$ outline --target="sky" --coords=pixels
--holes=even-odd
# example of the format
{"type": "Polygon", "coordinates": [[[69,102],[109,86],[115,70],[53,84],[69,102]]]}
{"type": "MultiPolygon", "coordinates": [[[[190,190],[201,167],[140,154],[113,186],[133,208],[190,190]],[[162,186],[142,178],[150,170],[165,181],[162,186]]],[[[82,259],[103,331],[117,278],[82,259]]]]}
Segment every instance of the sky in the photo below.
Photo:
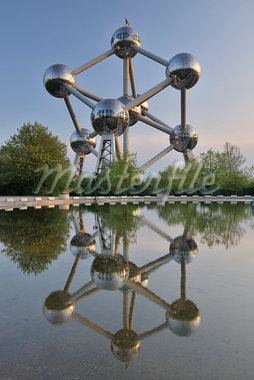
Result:
{"type": "MultiPolygon", "coordinates": [[[[253,99],[254,77],[253,73],[254,61],[253,39],[254,35],[254,0],[189,0],[126,1],[46,0],[42,1],[32,0],[0,1],[1,90],[0,97],[0,144],[3,143],[25,123],[36,121],[48,127],[51,132],[69,145],[69,139],[74,128],[63,99],[54,98],[45,90],[42,80],[45,71],[51,64],[62,63],[74,69],[109,49],[111,37],[114,31],[125,24],[125,17],[141,37],[141,47],[168,60],[180,52],[188,52],[194,54],[201,63],[202,73],[199,81],[193,88],[187,91],[187,122],[195,128],[199,136],[199,142],[193,152],[196,156],[210,148],[221,151],[226,140],[239,146],[249,165],[254,164],[254,136],[253,132],[254,108],[253,99]]],[[[114,55],[77,76],[77,85],[106,98],[116,98],[122,95],[122,60],[114,55]]],[[[169,140],[167,135],[142,123],[138,123],[130,128],[130,150],[136,154],[140,165],[168,146],[169,140]]],[[[173,128],[180,123],[180,91],[169,87],[149,100],[150,112],[173,128]]],[[[165,67],[138,54],[133,60],[135,78],[138,93],[142,93],[165,79],[165,67]]],[[[92,129],[90,118],[91,110],[72,96],[72,104],[82,128],[92,129]]],[[[160,170],[176,160],[182,160],[182,154],[175,152],[171,152],[149,170],[160,170]]],[[[86,162],[86,170],[93,173],[95,166],[95,156],[89,155],[86,162]]],[[[68,147],[69,154],[72,160],[75,155],[68,147]]]]}

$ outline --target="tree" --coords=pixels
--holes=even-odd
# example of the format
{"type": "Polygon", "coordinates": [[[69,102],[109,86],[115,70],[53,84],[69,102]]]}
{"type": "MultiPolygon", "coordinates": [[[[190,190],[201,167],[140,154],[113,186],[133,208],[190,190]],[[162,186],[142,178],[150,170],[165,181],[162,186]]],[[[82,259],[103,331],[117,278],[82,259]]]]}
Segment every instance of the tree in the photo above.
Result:
{"type": "MultiPolygon", "coordinates": [[[[46,127],[36,122],[33,124],[29,123],[25,124],[19,129],[17,134],[15,134],[0,147],[0,189],[1,193],[18,194],[31,193],[34,186],[38,179],[39,173],[35,170],[46,164],[53,169],[58,164],[65,166],[69,166],[69,160],[67,157],[67,145],[61,142],[58,136],[53,136],[46,127]]],[[[48,187],[53,177],[47,179],[45,186],[48,187]]]]}
{"type": "Polygon", "coordinates": [[[246,160],[241,152],[239,147],[228,142],[226,142],[223,147],[224,148],[223,152],[215,151],[211,149],[204,153],[201,153],[200,157],[203,165],[203,172],[212,172],[216,177],[216,182],[220,187],[219,193],[232,194],[232,193],[241,195],[245,193],[246,189],[250,189],[253,185],[253,168],[242,167],[246,160]]]}
{"type": "Polygon", "coordinates": [[[26,274],[37,274],[46,270],[53,260],[57,259],[58,255],[66,249],[70,226],[67,214],[61,212],[58,208],[52,209],[44,208],[40,210],[29,208],[26,212],[18,210],[8,213],[0,213],[0,240],[4,246],[2,253],[8,257],[26,274]]]}

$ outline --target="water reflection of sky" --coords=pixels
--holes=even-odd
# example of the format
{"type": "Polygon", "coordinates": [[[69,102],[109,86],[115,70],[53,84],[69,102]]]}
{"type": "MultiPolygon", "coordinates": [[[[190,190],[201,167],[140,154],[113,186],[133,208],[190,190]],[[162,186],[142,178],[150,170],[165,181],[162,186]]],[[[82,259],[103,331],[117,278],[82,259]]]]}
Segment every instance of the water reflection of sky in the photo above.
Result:
{"type": "MultiPolygon", "coordinates": [[[[55,256],[46,270],[39,271],[37,275],[24,273],[18,268],[18,251],[15,256],[13,250],[24,252],[25,242],[28,238],[11,213],[0,214],[1,242],[2,251],[9,245],[12,255],[8,257],[3,251],[0,256],[0,284],[1,288],[0,329],[1,338],[0,353],[0,372],[3,379],[11,378],[16,379],[54,379],[58,377],[65,379],[137,378],[144,379],[191,379],[236,378],[251,379],[253,375],[253,323],[254,307],[252,302],[253,296],[253,235],[251,210],[249,206],[228,205],[226,209],[212,210],[212,217],[221,215],[222,223],[228,223],[228,233],[236,231],[231,226],[244,228],[244,232],[235,244],[228,249],[223,244],[215,244],[209,248],[204,243],[204,230],[196,221],[204,210],[200,210],[190,217],[192,210],[183,205],[178,209],[171,209],[164,213],[164,221],[159,215],[158,210],[142,208],[139,213],[172,238],[182,235],[188,219],[188,231],[192,230],[192,236],[198,246],[198,253],[192,262],[186,265],[186,296],[196,304],[201,314],[201,325],[197,332],[187,337],[179,337],[168,328],[141,341],[140,351],[126,371],[124,362],[119,361],[112,355],[109,340],[73,318],[65,324],[58,326],[50,324],[43,315],[42,306],[47,296],[55,290],[63,289],[75,259],[70,252],[69,245],[74,234],[73,223],[69,214],[64,216],[56,210],[40,219],[37,226],[36,216],[43,212],[39,210],[29,216],[35,227],[44,226],[51,218],[59,221],[59,229],[66,220],[71,227],[66,242],[66,250],[55,256]],[[9,240],[5,239],[9,232],[9,240]],[[11,261],[15,257],[16,261],[11,261]]],[[[119,291],[107,291],[103,290],[91,297],[77,303],[75,312],[114,334],[123,327],[123,294],[119,291]]],[[[142,225],[137,231],[132,231],[129,257],[136,265],[141,266],[168,253],[170,243],[146,225],[142,225]]],[[[180,297],[181,264],[171,261],[149,275],[148,288],[170,304],[180,297]]],[[[133,330],[139,334],[152,329],[165,322],[165,310],[138,293],[133,320],[133,330]]],[[[80,261],[71,286],[72,293],[91,280],[90,269],[94,257],[80,261]]],[[[108,210],[104,215],[104,223],[113,223],[115,229],[119,224],[119,231],[123,231],[124,218],[129,221],[129,226],[136,226],[132,219],[118,211],[114,218],[107,219],[108,210]]],[[[93,235],[94,214],[84,211],[85,231],[93,235]]],[[[50,234],[47,228],[41,231],[46,247],[50,240],[50,234]]],[[[20,224],[26,215],[23,210],[18,219],[20,224]]],[[[219,232],[215,225],[214,235],[218,241],[219,232]]],[[[123,254],[122,239],[118,252],[123,254]]],[[[55,231],[57,238],[62,239],[60,232],[55,231]]],[[[97,251],[100,245],[97,238],[97,251]]],[[[55,241],[55,249],[59,248],[55,241]]],[[[26,265],[30,261],[26,257],[26,265]]]]}

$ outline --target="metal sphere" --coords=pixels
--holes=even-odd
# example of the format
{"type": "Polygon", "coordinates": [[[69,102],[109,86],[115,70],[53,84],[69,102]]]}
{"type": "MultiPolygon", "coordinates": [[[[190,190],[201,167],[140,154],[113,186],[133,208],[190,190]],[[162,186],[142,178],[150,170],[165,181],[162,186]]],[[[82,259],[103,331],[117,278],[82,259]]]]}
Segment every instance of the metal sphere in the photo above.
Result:
{"type": "Polygon", "coordinates": [[[60,98],[63,98],[71,93],[66,89],[64,85],[67,84],[75,88],[76,80],[75,76],[71,69],[67,66],[62,64],[54,64],[47,69],[44,74],[43,81],[44,85],[46,89],[52,96],[60,98]]]}
{"type": "Polygon", "coordinates": [[[198,248],[196,242],[191,238],[187,238],[183,236],[178,236],[180,237],[175,238],[173,242],[170,245],[170,251],[174,256],[174,260],[178,263],[182,263],[184,259],[187,264],[191,262],[192,262],[193,258],[195,258],[198,252],[198,248]]]}
{"type": "Polygon", "coordinates": [[[98,288],[109,290],[116,290],[121,289],[129,275],[129,268],[127,263],[124,257],[118,254],[112,256],[99,254],[94,260],[92,264],[91,271],[91,276],[93,281],[94,281],[98,288]]]}
{"type": "Polygon", "coordinates": [[[170,329],[175,335],[182,336],[189,336],[196,332],[200,328],[201,320],[200,313],[195,303],[190,300],[179,299],[172,303],[173,312],[166,312],[166,319],[168,323],[170,329]]]}
{"type": "MultiPolygon", "coordinates": [[[[129,110],[129,126],[132,126],[138,122],[138,118],[141,114],[141,106],[136,106],[129,110]]],[[[134,99],[133,97],[129,96],[123,96],[118,98],[118,100],[125,106],[131,101],[134,99]]]]}
{"type": "Polygon", "coordinates": [[[191,54],[187,53],[180,53],[171,58],[166,68],[166,77],[175,76],[175,79],[172,85],[176,89],[181,90],[185,89],[189,89],[195,85],[199,79],[201,72],[201,66],[199,62],[196,57],[191,54]]]}
{"type": "Polygon", "coordinates": [[[84,234],[76,235],[73,237],[70,243],[70,248],[71,252],[75,257],[80,254],[81,254],[81,259],[85,259],[89,257],[90,256],[90,252],[94,252],[96,248],[96,241],[94,240],[90,241],[91,234],[85,233],[84,234]]]}
{"type": "Polygon", "coordinates": [[[51,293],[46,299],[43,306],[43,313],[45,317],[50,323],[55,324],[61,324],[65,323],[71,318],[73,313],[75,309],[75,304],[71,303],[68,303],[68,299],[69,295],[60,290],[51,293]]]}
{"type": "Polygon", "coordinates": [[[81,135],[76,131],[73,132],[70,138],[70,143],[72,150],[76,153],[81,153],[86,155],[90,153],[89,146],[93,148],[97,147],[96,146],[96,138],[89,138],[89,134],[92,132],[87,129],[82,128],[81,131],[81,135]]]}
{"type": "Polygon", "coordinates": [[[111,343],[111,351],[115,357],[123,362],[127,363],[135,359],[140,351],[140,346],[141,344],[139,340],[138,341],[138,336],[136,332],[132,330],[126,330],[122,329],[115,333],[113,339],[111,343]]]}
{"type": "MultiPolygon", "coordinates": [[[[141,112],[143,116],[143,111],[147,111],[148,113],[149,109],[149,105],[148,101],[143,102],[140,106],[141,108],[141,112]]],[[[140,96],[140,94],[137,94],[137,96],[140,96]]]]}
{"type": "Polygon", "coordinates": [[[132,28],[128,26],[124,26],[116,30],[113,35],[111,39],[111,47],[116,49],[115,53],[119,58],[123,58],[127,57],[132,58],[138,53],[133,49],[133,46],[140,46],[141,44],[141,40],[139,34],[132,28]]]}
{"type": "Polygon", "coordinates": [[[124,108],[123,104],[119,100],[111,99],[104,99],[97,103],[91,114],[91,122],[94,129],[99,135],[110,133],[115,133],[115,135],[120,136],[124,131],[129,124],[129,115],[128,111],[124,108]]]}
{"type": "Polygon", "coordinates": [[[174,149],[179,152],[183,152],[187,149],[193,150],[197,144],[198,140],[198,135],[197,133],[191,125],[187,124],[186,129],[182,129],[181,125],[176,126],[173,131],[173,134],[169,137],[170,143],[175,145],[174,149]]]}

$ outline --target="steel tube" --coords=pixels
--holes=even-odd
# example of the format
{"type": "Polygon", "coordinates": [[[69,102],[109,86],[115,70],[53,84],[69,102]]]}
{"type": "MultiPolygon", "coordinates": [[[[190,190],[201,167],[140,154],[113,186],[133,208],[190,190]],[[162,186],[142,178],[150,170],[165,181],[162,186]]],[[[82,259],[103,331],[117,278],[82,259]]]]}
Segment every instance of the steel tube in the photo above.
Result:
{"type": "Polygon", "coordinates": [[[95,155],[97,157],[98,157],[98,153],[95,149],[88,145],[88,147],[89,151],[95,155]]]}
{"type": "Polygon", "coordinates": [[[146,92],[127,104],[125,108],[128,110],[131,110],[132,108],[141,104],[164,89],[165,88],[172,84],[173,80],[174,82],[174,77],[169,77],[163,81],[146,92]]]}
{"type": "Polygon", "coordinates": [[[171,238],[168,234],[163,231],[158,227],[156,226],[146,218],[144,216],[140,216],[140,218],[145,225],[146,225],[152,230],[171,243],[173,243],[174,239],[171,238]]]}
{"type": "Polygon", "coordinates": [[[94,131],[89,134],[89,138],[92,138],[97,136],[99,134],[95,131],[94,131]]]}
{"type": "Polygon", "coordinates": [[[117,136],[115,136],[115,139],[116,151],[119,158],[122,159],[122,154],[119,140],[117,136]]]}
{"type": "Polygon", "coordinates": [[[144,273],[146,276],[150,274],[156,270],[160,267],[169,262],[173,259],[173,255],[172,254],[168,254],[164,256],[145,265],[140,268],[141,273],[144,273]]]}
{"type": "Polygon", "coordinates": [[[66,105],[72,120],[76,130],[79,135],[81,135],[82,131],[81,133],[81,128],[78,121],[71,104],[70,100],[68,96],[67,95],[64,99],[66,105]]]}
{"type": "Polygon", "coordinates": [[[69,85],[64,85],[72,95],[73,95],[80,100],[85,104],[92,109],[94,108],[96,104],[91,101],[86,97],[83,95],[77,90],[71,86],[69,85]]]}
{"type": "Polygon", "coordinates": [[[123,62],[123,96],[129,96],[129,59],[128,57],[124,57],[123,62]]]}
{"type": "Polygon", "coordinates": [[[101,101],[102,99],[103,101],[103,98],[99,96],[97,96],[97,95],[90,92],[77,86],[76,87],[76,91],[77,89],[80,93],[89,98],[96,101],[97,102],[101,101]]]}
{"type": "Polygon", "coordinates": [[[129,68],[130,80],[132,92],[132,96],[135,98],[137,98],[136,86],[135,81],[133,66],[132,59],[129,59],[129,68]]]}
{"type": "Polygon", "coordinates": [[[65,285],[64,289],[64,293],[66,294],[68,293],[72,282],[76,271],[80,261],[81,257],[81,253],[77,255],[74,263],[68,278],[65,285]]]}
{"type": "Polygon", "coordinates": [[[90,290],[91,290],[91,288],[95,286],[94,282],[92,281],[89,282],[82,287],[77,291],[68,297],[68,302],[72,302],[76,300],[76,299],[81,297],[84,293],[90,290]]]}
{"type": "Polygon", "coordinates": [[[123,328],[126,330],[130,329],[129,328],[129,290],[123,290],[123,328]]]}
{"type": "Polygon", "coordinates": [[[151,301],[157,304],[163,308],[168,311],[172,311],[172,309],[171,305],[162,299],[154,293],[141,285],[141,284],[138,283],[130,280],[127,280],[126,283],[131,289],[136,291],[142,295],[147,298],[151,301]]]}
{"type": "Polygon", "coordinates": [[[140,170],[145,170],[155,163],[169,152],[174,149],[174,144],[171,144],[170,146],[165,149],[155,156],[150,160],[146,163],[140,167],[140,170]]]}
{"type": "Polygon", "coordinates": [[[133,291],[132,294],[130,307],[129,316],[129,328],[132,329],[133,320],[134,314],[135,305],[136,301],[136,291],[133,291]]]}
{"type": "Polygon", "coordinates": [[[173,128],[172,128],[168,125],[160,120],[156,117],[147,111],[145,109],[144,111],[143,109],[142,114],[145,116],[159,124],[164,126],[173,132],[173,128]]]}
{"type": "Polygon", "coordinates": [[[182,90],[181,91],[181,125],[182,129],[186,129],[186,88],[182,90]]]}
{"type": "Polygon", "coordinates": [[[113,335],[108,331],[88,320],[88,319],[77,313],[73,313],[73,317],[83,324],[87,326],[93,330],[99,333],[105,337],[111,340],[113,337],[113,335]]]}
{"type": "Polygon", "coordinates": [[[82,72],[93,66],[98,63],[107,58],[113,54],[115,53],[115,49],[111,49],[100,55],[88,62],[74,70],[73,71],[74,74],[77,75],[82,72]]]}
{"type": "Polygon", "coordinates": [[[173,131],[172,128],[167,127],[156,122],[152,120],[141,115],[138,116],[139,121],[140,121],[157,129],[170,135],[174,132],[173,131]]]}
{"type": "Polygon", "coordinates": [[[163,65],[163,66],[167,66],[168,64],[168,60],[166,60],[146,50],[140,47],[135,45],[134,47],[133,45],[134,50],[143,55],[163,65]]]}
{"type": "Polygon", "coordinates": [[[164,323],[156,327],[149,331],[147,331],[143,333],[139,334],[138,339],[141,340],[142,340],[151,336],[152,335],[164,330],[165,329],[169,327],[167,322],[164,322],[164,323]]]}

